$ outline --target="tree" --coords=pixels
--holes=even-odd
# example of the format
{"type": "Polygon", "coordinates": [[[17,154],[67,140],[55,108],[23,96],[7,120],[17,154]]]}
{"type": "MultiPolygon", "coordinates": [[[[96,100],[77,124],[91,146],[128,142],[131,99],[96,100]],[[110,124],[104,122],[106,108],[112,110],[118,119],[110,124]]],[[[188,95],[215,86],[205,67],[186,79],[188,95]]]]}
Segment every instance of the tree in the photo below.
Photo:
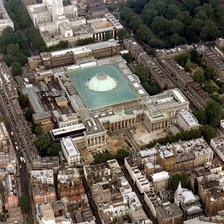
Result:
{"type": "Polygon", "coordinates": [[[214,70],[210,68],[206,68],[204,74],[205,78],[208,79],[212,79],[213,80],[215,76],[215,74],[214,70]]]}
{"type": "Polygon", "coordinates": [[[207,93],[211,94],[215,92],[217,90],[216,86],[212,85],[214,84],[210,82],[206,82],[204,85],[204,89],[207,93]]]}
{"type": "Polygon", "coordinates": [[[131,28],[135,31],[140,27],[140,25],[144,24],[143,23],[142,20],[138,15],[134,14],[133,14],[130,19],[130,20],[129,24],[131,28]]]}
{"type": "Polygon", "coordinates": [[[191,61],[195,63],[200,66],[201,66],[202,62],[202,56],[196,51],[198,50],[193,49],[193,51],[192,49],[190,53],[191,55],[191,61]]]}
{"type": "Polygon", "coordinates": [[[68,41],[60,41],[58,44],[51,47],[47,48],[47,51],[55,51],[65,49],[69,47],[69,45],[68,41]]]}
{"type": "Polygon", "coordinates": [[[155,83],[148,81],[148,82],[146,81],[142,83],[142,85],[146,91],[149,95],[154,95],[158,93],[159,93],[160,89],[157,83],[155,83]]]}
{"type": "Polygon", "coordinates": [[[42,127],[39,125],[35,125],[34,130],[35,134],[40,135],[44,134],[42,127]]]}
{"type": "Polygon", "coordinates": [[[148,43],[151,47],[168,48],[173,47],[179,44],[196,42],[214,40],[219,36],[224,34],[224,9],[222,1],[214,0],[205,0],[207,1],[193,0],[172,1],[164,0],[141,0],[137,1],[133,0],[128,0],[127,3],[122,4],[120,8],[120,19],[128,26],[145,42],[146,42],[142,37],[148,37],[142,32],[139,29],[141,25],[147,26],[152,32],[152,37],[148,43]]]}
{"type": "Polygon", "coordinates": [[[40,32],[37,28],[33,27],[29,27],[26,31],[26,36],[30,42],[31,42],[33,47],[38,50],[41,51],[45,51],[46,49],[45,43],[44,42],[41,36],[40,32]]]}
{"type": "Polygon", "coordinates": [[[128,37],[128,33],[126,29],[121,29],[117,31],[117,36],[119,41],[122,41],[128,37]]]}
{"type": "Polygon", "coordinates": [[[191,62],[190,58],[187,58],[186,62],[184,68],[185,66],[185,71],[189,72],[190,70],[191,62]]]}
{"type": "Polygon", "coordinates": [[[109,160],[114,159],[114,156],[111,154],[107,152],[103,153],[96,154],[92,157],[94,157],[94,163],[96,164],[103,163],[109,160]]]}
{"type": "Polygon", "coordinates": [[[109,32],[107,32],[104,36],[104,41],[106,41],[112,39],[113,39],[113,34],[109,32]]]}
{"type": "Polygon", "coordinates": [[[16,44],[11,44],[7,45],[7,54],[10,55],[18,55],[16,56],[20,55],[20,47],[18,43],[14,43],[16,44]]]}
{"type": "Polygon", "coordinates": [[[13,62],[11,65],[12,74],[16,76],[17,75],[21,75],[22,73],[22,67],[20,63],[16,61],[17,62],[13,62]]]}
{"type": "Polygon", "coordinates": [[[0,221],[2,222],[6,222],[7,218],[5,213],[0,213],[0,221]]]}
{"type": "Polygon", "coordinates": [[[219,126],[222,114],[222,109],[220,105],[216,102],[214,101],[210,101],[205,110],[206,111],[208,124],[215,128],[215,127],[219,126]]]}
{"type": "Polygon", "coordinates": [[[44,156],[47,152],[47,150],[51,143],[51,140],[49,136],[45,134],[40,134],[42,135],[38,135],[36,138],[35,142],[36,146],[40,151],[44,156]]]}
{"type": "Polygon", "coordinates": [[[205,79],[204,72],[202,69],[199,69],[194,73],[193,78],[196,82],[202,83],[205,79]]]}
{"type": "Polygon", "coordinates": [[[203,110],[199,110],[201,111],[198,111],[196,116],[200,124],[206,124],[208,119],[207,118],[207,113],[203,110]]]}
{"type": "Polygon", "coordinates": [[[205,140],[209,142],[212,138],[216,137],[217,134],[215,129],[211,126],[207,125],[205,125],[201,127],[202,136],[206,139],[205,140]]]}
{"type": "Polygon", "coordinates": [[[143,25],[140,25],[136,32],[139,36],[141,40],[145,42],[146,43],[148,43],[153,36],[152,32],[151,31],[146,25],[142,24],[143,25]]]}
{"type": "Polygon", "coordinates": [[[30,206],[30,202],[28,197],[24,196],[20,196],[19,199],[19,206],[20,206],[22,210],[27,210],[30,206]]]}
{"type": "Polygon", "coordinates": [[[61,147],[60,143],[54,143],[56,142],[52,143],[48,149],[47,150],[47,155],[50,156],[58,156],[59,154],[60,149],[61,151],[61,147]]]}
{"type": "Polygon", "coordinates": [[[222,86],[218,89],[218,93],[221,94],[223,94],[224,92],[224,84],[222,84],[222,86]]]}
{"type": "Polygon", "coordinates": [[[26,108],[28,104],[26,103],[28,103],[26,97],[23,95],[19,95],[18,98],[19,103],[21,108],[26,108]]]}
{"type": "Polygon", "coordinates": [[[125,149],[121,148],[123,149],[118,149],[116,155],[116,159],[121,160],[123,160],[126,156],[127,158],[129,154],[125,149]]]}
{"type": "Polygon", "coordinates": [[[190,186],[190,181],[188,175],[184,173],[180,173],[172,175],[170,179],[169,180],[169,185],[168,183],[169,189],[173,190],[171,191],[176,191],[176,190],[178,186],[179,182],[181,182],[181,186],[184,188],[189,188],[190,186]]]}
{"type": "Polygon", "coordinates": [[[32,116],[33,112],[31,108],[29,107],[27,107],[25,111],[25,116],[27,121],[32,121],[32,116]]]}
{"type": "Polygon", "coordinates": [[[87,38],[85,39],[81,39],[76,42],[76,45],[79,46],[87,45],[91,43],[95,43],[95,39],[93,38],[87,38]]]}
{"type": "Polygon", "coordinates": [[[128,64],[132,63],[134,60],[134,59],[131,53],[125,53],[127,54],[122,54],[122,57],[126,60],[128,64]]]}
{"type": "Polygon", "coordinates": [[[183,67],[185,67],[188,59],[189,61],[191,58],[191,54],[190,53],[186,53],[186,54],[181,55],[176,58],[177,63],[183,67]]]}
{"type": "Polygon", "coordinates": [[[171,45],[174,46],[183,45],[181,44],[186,44],[186,42],[185,38],[181,37],[179,34],[175,33],[171,36],[170,41],[171,45]]]}
{"type": "Polygon", "coordinates": [[[136,74],[139,78],[141,81],[142,82],[148,81],[149,79],[149,70],[144,66],[140,64],[138,64],[135,68],[136,74]]]}

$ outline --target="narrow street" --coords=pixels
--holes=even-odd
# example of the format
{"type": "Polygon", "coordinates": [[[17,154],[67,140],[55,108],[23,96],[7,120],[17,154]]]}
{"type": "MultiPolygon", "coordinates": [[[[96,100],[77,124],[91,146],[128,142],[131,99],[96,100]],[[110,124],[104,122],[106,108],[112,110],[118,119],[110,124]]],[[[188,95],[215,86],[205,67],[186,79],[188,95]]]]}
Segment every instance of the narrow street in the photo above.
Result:
{"type": "MultiPolygon", "coordinates": [[[[19,150],[16,150],[16,144],[18,144],[18,140],[16,138],[15,132],[11,131],[16,129],[15,128],[14,126],[13,128],[9,125],[12,124],[12,121],[8,119],[10,119],[10,114],[5,112],[6,108],[3,109],[3,103],[0,99],[0,114],[4,117],[6,118],[5,125],[11,139],[11,141],[14,147],[15,152],[17,157],[19,170],[19,174],[20,186],[17,188],[22,191],[17,193],[20,195],[21,195],[25,196],[30,199],[29,188],[29,174],[26,170],[26,165],[24,166],[25,165],[21,163],[20,158],[23,154],[20,147],[19,150]],[[14,134],[12,135],[11,133],[13,132],[14,134]]],[[[24,215],[24,223],[31,224],[33,224],[34,223],[32,214],[31,203],[25,214],[24,215]]]]}
{"type": "Polygon", "coordinates": [[[139,199],[142,204],[143,208],[145,212],[148,217],[149,218],[150,218],[153,223],[154,224],[158,224],[157,220],[155,218],[151,212],[149,208],[145,202],[144,197],[144,195],[140,193],[138,189],[132,180],[132,179],[124,165],[121,165],[120,163],[121,169],[125,175],[125,176],[127,179],[133,190],[137,195],[139,199]]]}
{"type": "Polygon", "coordinates": [[[85,191],[87,195],[89,202],[89,204],[94,216],[95,216],[96,220],[96,222],[97,224],[101,224],[101,223],[98,213],[97,207],[94,201],[93,202],[91,191],[84,177],[82,177],[83,185],[85,189],[85,191]]]}

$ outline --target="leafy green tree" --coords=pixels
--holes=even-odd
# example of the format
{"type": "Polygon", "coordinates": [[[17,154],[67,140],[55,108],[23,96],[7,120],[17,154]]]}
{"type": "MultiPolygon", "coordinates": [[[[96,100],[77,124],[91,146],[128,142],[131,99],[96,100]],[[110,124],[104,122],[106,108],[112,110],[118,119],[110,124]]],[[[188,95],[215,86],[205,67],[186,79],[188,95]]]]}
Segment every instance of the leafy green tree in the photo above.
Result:
{"type": "Polygon", "coordinates": [[[151,39],[148,44],[153,48],[163,48],[165,44],[164,41],[158,38],[155,38],[155,37],[151,39]]]}
{"type": "MultiPolygon", "coordinates": [[[[202,55],[201,55],[196,51],[198,50],[193,49],[193,51],[192,49],[190,53],[191,57],[191,61],[195,63],[200,66],[201,66],[202,62],[202,55]]],[[[205,77],[207,78],[205,79],[211,79],[209,78],[205,77]]]]}
{"type": "Polygon", "coordinates": [[[219,126],[222,115],[222,108],[217,102],[213,101],[210,101],[205,110],[206,111],[208,124],[212,126],[212,127],[216,127],[219,126]]]}
{"type": "Polygon", "coordinates": [[[18,98],[19,103],[21,108],[26,108],[28,104],[26,97],[23,95],[19,95],[18,98]]]}
{"type": "Polygon", "coordinates": [[[60,41],[58,44],[51,47],[47,48],[47,51],[55,51],[65,49],[69,47],[69,45],[68,41],[60,41]]]}
{"type": "Polygon", "coordinates": [[[135,31],[143,24],[142,20],[138,15],[134,14],[133,14],[130,19],[130,20],[129,24],[131,28],[135,31]]]}
{"type": "Polygon", "coordinates": [[[76,45],[79,46],[87,45],[93,43],[95,43],[95,39],[93,38],[88,38],[84,39],[81,39],[76,42],[76,45]]]}
{"type": "Polygon", "coordinates": [[[27,107],[25,112],[25,116],[27,121],[32,121],[33,116],[33,112],[31,108],[29,107],[27,107]]]}
{"type": "Polygon", "coordinates": [[[209,41],[213,40],[218,36],[220,35],[219,30],[216,24],[211,20],[207,20],[205,26],[204,26],[201,28],[200,37],[202,41],[209,41]]]}
{"type": "Polygon", "coordinates": [[[207,125],[205,125],[201,127],[202,136],[206,139],[205,140],[209,141],[213,138],[216,137],[217,133],[215,129],[211,126],[207,125]]]}
{"type": "Polygon", "coordinates": [[[126,60],[128,64],[132,63],[134,60],[134,59],[131,53],[125,53],[127,54],[123,54],[122,57],[126,60]]]}
{"type": "Polygon", "coordinates": [[[51,141],[50,137],[46,134],[40,134],[42,135],[38,135],[36,138],[35,142],[36,146],[40,151],[41,153],[45,155],[47,152],[47,150],[51,143],[51,141]]]}
{"type": "Polygon", "coordinates": [[[194,139],[202,137],[202,134],[200,129],[192,129],[188,131],[184,131],[175,135],[169,135],[163,138],[162,138],[155,140],[147,145],[147,149],[148,148],[155,146],[158,143],[162,145],[164,145],[168,143],[176,142],[180,140],[182,141],[194,139]]]}
{"type": "Polygon", "coordinates": [[[210,68],[206,68],[204,74],[205,78],[208,79],[212,79],[213,80],[215,76],[215,74],[214,70],[210,68]]]}
{"type": "Polygon", "coordinates": [[[204,72],[202,69],[199,69],[194,73],[193,78],[196,82],[202,83],[205,79],[204,72]]]}
{"type": "Polygon", "coordinates": [[[222,84],[222,86],[218,89],[218,93],[221,94],[223,94],[224,92],[224,84],[222,84]]]}
{"type": "Polygon", "coordinates": [[[44,42],[41,36],[40,32],[37,28],[30,26],[32,27],[29,27],[26,31],[26,36],[34,48],[40,51],[45,51],[46,49],[45,43],[44,42]]]}
{"type": "Polygon", "coordinates": [[[113,39],[113,35],[109,32],[107,32],[104,36],[104,41],[111,40],[109,39],[113,39]]]}
{"type": "Polygon", "coordinates": [[[54,143],[56,142],[52,143],[48,149],[47,150],[47,155],[50,156],[58,156],[59,154],[60,149],[61,151],[61,147],[60,143],[54,143]]]}
{"type": "MultiPolygon", "coordinates": [[[[142,34],[139,30],[140,25],[146,25],[152,32],[152,37],[148,43],[151,47],[169,48],[179,44],[185,43],[185,41],[189,43],[202,41],[214,40],[219,36],[224,34],[224,9],[222,1],[212,0],[205,1],[195,0],[184,0],[175,2],[168,0],[141,0],[137,1],[133,0],[128,0],[126,4],[122,4],[120,8],[120,19],[135,32],[138,36],[143,35],[147,40],[147,35],[142,34]]],[[[142,40],[145,42],[144,37],[142,40]]]]}
{"type": "Polygon", "coordinates": [[[118,149],[116,155],[116,159],[121,160],[122,160],[130,154],[126,151],[126,150],[122,148],[123,149],[118,149]]]}
{"type": "Polygon", "coordinates": [[[104,153],[95,154],[93,157],[94,157],[94,163],[96,164],[103,163],[107,161],[116,158],[111,154],[106,152],[104,153]]]}
{"type": "Polygon", "coordinates": [[[30,206],[30,202],[28,197],[24,196],[20,196],[19,199],[19,206],[20,206],[22,210],[27,210],[30,206]]]}
{"type": "Polygon", "coordinates": [[[210,95],[210,98],[214,100],[216,102],[223,108],[224,106],[224,97],[221,97],[217,94],[212,94],[214,95],[210,95]]]}
{"type": "Polygon", "coordinates": [[[11,65],[12,74],[16,76],[17,75],[21,75],[22,73],[22,67],[20,63],[16,61],[17,62],[13,62],[11,65]]]}
{"type": "Polygon", "coordinates": [[[136,31],[140,38],[140,39],[146,43],[148,43],[153,36],[152,32],[151,31],[146,25],[142,24],[141,24],[137,30],[138,31],[136,31]]]}
{"type": "Polygon", "coordinates": [[[187,61],[191,59],[191,54],[190,53],[186,53],[186,54],[181,55],[176,58],[178,64],[182,66],[183,67],[185,67],[187,62],[187,61]]]}
{"type": "Polygon", "coordinates": [[[0,213],[0,221],[2,222],[6,222],[7,219],[6,214],[2,213],[0,213]]]}
{"type": "Polygon", "coordinates": [[[183,173],[177,173],[179,174],[175,174],[170,177],[169,182],[169,189],[173,190],[171,191],[176,191],[176,190],[178,186],[179,182],[181,182],[181,186],[184,188],[189,188],[190,186],[190,180],[187,174],[183,173]]]}
{"type": "Polygon", "coordinates": [[[35,134],[40,135],[44,134],[42,127],[39,125],[35,125],[35,129],[34,127],[35,134]]]}
{"type": "Polygon", "coordinates": [[[211,94],[215,92],[217,90],[216,86],[215,86],[210,82],[206,82],[204,85],[204,89],[207,93],[211,94]]]}
{"type": "Polygon", "coordinates": [[[128,33],[126,29],[121,29],[117,31],[117,34],[118,40],[122,41],[128,37],[128,33]]]}
{"type": "Polygon", "coordinates": [[[184,44],[186,44],[186,42],[185,38],[181,37],[179,34],[175,33],[171,36],[170,41],[171,45],[174,46],[178,46],[184,44]]]}
{"type": "Polygon", "coordinates": [[[149,70],[144,66],[140,64],[138,64],[135,68],[136,75],[138,76],[141,81],[142,82],[146,82],[148,81],[150,77],[149,76],[149,70]]]}
{"type": "Polygon", "coordinates": [[[150,81],[146,82],[146,81],[142,83],[142,84],[144,88],[147,92],[149,95],[154,95],[158,93],[159,93],[160,89],[157,83],[149,82],[150,81]]]}
{"type": "Polygon", "coordinates": [[[203,110],[199,110],[201,111],[198,111],[196,116],[200,124],[206,124],[208,120],[206,112],[203,110]]]}
{"type": "Polygon", "coordinates": [[[190,58],[187,58],[187,60],[185,64],[185,71],[189,72],[190,70],[191,62],[190,58]]]}
{"type": "Polygon", "coordinates": [[[18,55],[16,56],[20,55],[20,47],[18,43],[14,43],[16,44],[11,44],[7,45],[7,54],[10,55],[18,55]]]}

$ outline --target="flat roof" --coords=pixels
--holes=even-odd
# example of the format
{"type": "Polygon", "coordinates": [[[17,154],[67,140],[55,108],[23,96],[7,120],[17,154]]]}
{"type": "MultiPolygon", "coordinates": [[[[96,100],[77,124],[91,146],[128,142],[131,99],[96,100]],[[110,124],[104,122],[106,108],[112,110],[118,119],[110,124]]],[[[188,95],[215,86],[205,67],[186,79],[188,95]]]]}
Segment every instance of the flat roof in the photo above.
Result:
{"type": "Polygon", "coordinates": [[[186,110],[182,110],[180,111],[179,112],[179,113],[183,119],[184,119],[188,126],[192,127],[201,125],[199,124],[197,119],[196,118],[190,111],[186,110]]]}
{"type": "Polygon", "coordinates": [[[61,143],[62,145],[63,143],[66,152],[68,156],[76,156],[80,155],[80,152],[78,150],[70,137],[65,137],[67,138],[62,138],[61,143]]]}
{"type": "Polygon", "coordinates": [[[133,89],[125,78],[120,68],[116,64],[107,64],[95,66],[88,68],[83,68],[80,70],[69,72],[68,74],[74,86],[78,92],[82,100],[88,109],[92,110],[93,109],[102,108],[107,106],[114,105],[130,101],[136,100],[140,97],[134,89],[133,89]],[[110,91],[104,92],[98,92],[88,89],[86,83],[97,74],[105,74],[113,78],[117,82],[118,86],[110,91]]]}
{"type": "Polygon", "coordinates": [[[110,41],[105,41],[97,43],[90,44],[86,46],[82,46],[78,47],[65,49],[63,50],[53,51],[49,53],[50,55],[54,57],[55,56],[63,55],[69,52],[73,52],[74,54],[78,54],[86,52],[90,52],[94,50],[110,47],[114,46],[118,46],[118,43],[114,40],[108,40],[110,41]]]}
{"type": "Polygon", "coordinates": [[[164,205],[160,206],[157,207],[157,210],[160,214],[162,218],[166,220],[167,219],[169,219],[173,217],[182,216],[183,214],[183,213],[178,206],[174,203],[170,204],[165,206],[164,205]]]}

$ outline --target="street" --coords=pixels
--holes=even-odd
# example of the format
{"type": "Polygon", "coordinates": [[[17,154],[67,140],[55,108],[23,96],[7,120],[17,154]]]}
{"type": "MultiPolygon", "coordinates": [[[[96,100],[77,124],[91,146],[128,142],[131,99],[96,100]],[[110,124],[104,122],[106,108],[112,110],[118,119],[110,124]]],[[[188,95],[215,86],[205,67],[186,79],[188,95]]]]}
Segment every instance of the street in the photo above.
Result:
{"type": "MultiPolygon", "coordinates": [[[[9,118],[9,114],[6,114],[2,106],[2,102],[1,100],[0,111],[1,116],[2,116],[6,118],[5,125],[14,148],[16,155],[18,163],[18,167],[17,172],[18,174],[17,179],[19,182],[20,186],[18,186],[18,195],[20,196],[22,195],[27,197],[30,198],[29,189],[28,190],[29,178],[29,174],[27,171],[26,163],[25,165],[22,161],[21,163],[20,157],[23,157],[23,154],[20,147],[18,145],[18,140],[16,140],[16,138],[15,134],[12,130],[11,126],[9,125],[10,123],[9,118]],[[16,150],[16,145],[18,148],[18,150],[16,150]]],[[[31,204],[24,215],[23,213],[25,223],[30,224],[34,224],[32,216],[31,204]]]]}
{"type": "Polygon", "coordinates": [[[125,175],[125,176],[127,179],[133,190],[137,195],[142,205],[143,209],[148,217],[149,218],[150,218],[153,223],[154,224],[158,224],[157,220],[155,218],[151,212],[149,208],[145,202],[144,197],[144,195],[140,193],[137,187],[134,183],[132,179],[124,165],[120,163],[119,165],[120,165],[122,171],[125,175]]]}

